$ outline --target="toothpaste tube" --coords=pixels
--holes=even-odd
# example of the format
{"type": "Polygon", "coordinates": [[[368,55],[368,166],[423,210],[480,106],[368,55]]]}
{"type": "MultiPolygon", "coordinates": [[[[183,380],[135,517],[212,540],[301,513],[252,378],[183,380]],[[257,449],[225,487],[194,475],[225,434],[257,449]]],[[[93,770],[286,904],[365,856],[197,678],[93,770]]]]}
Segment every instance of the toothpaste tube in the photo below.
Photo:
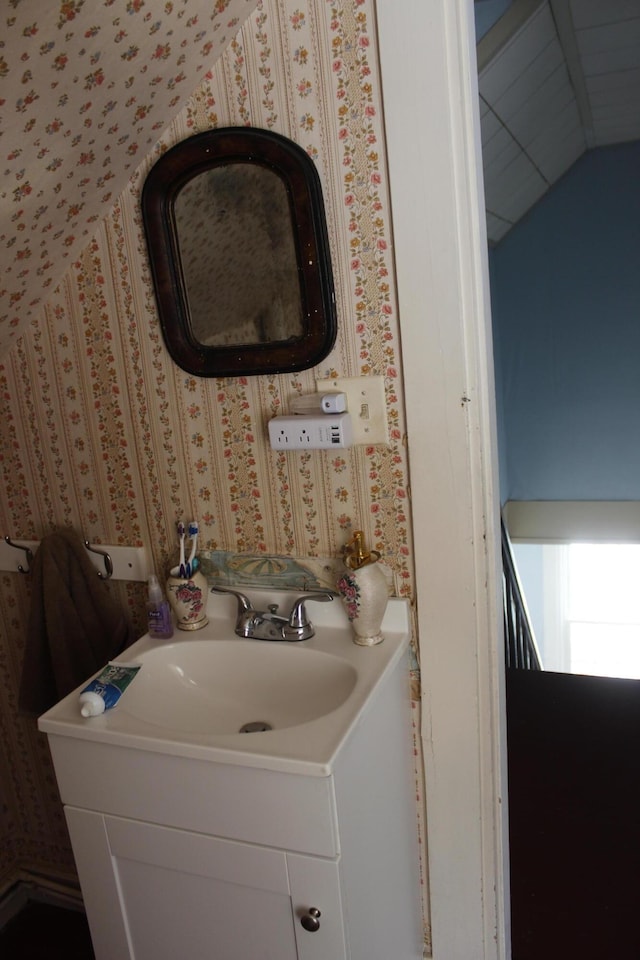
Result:
{"type": "Polygon", "coordinates": [[[86,717],[98,716],[115,705],[124,691],[140,669],[140,664],[123,664],[115,662],[109,662],[99,675],[86,686],[81,693],[79,699],[81,716],[86,717]]]}

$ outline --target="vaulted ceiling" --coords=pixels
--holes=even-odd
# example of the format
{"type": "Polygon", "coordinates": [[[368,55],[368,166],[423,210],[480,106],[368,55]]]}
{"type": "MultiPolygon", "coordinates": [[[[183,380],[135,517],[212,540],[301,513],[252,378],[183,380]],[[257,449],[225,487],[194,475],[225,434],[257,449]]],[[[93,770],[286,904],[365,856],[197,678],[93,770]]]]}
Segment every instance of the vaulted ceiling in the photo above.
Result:
{"type": "Polygon", "coordinates": [[[640,0],[516,0],[479,42],[477,47],[483,163],[488,238],[491,244],[497,243],[577,160],[587,149],[640,139],[640,0]]]}

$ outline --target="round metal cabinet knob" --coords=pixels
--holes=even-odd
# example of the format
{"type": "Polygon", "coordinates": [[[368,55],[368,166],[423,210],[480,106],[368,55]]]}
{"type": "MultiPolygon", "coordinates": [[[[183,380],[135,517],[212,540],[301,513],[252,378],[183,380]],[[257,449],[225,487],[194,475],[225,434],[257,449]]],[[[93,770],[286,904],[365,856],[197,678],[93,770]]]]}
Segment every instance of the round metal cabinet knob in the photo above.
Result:
{"type": "Polygon", "coordinates": [[[320,926],[319,917],[321,916],[321,912],[317,908],[311,907],[306,914],[303,915],[300,920],[302,927],[309,932],[316,932],[320,926]]]}

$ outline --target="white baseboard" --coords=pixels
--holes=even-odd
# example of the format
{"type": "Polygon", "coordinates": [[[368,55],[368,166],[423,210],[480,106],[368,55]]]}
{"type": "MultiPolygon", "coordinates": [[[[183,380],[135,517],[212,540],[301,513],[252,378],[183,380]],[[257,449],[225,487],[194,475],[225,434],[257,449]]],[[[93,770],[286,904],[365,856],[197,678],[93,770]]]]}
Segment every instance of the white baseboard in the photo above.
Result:
{"type": "Polygon", "coordinates": [[[11,889],[4,895],[0,901],[0,930],[16,915],[17,915],[26,904],[28,900],[27,885],[20,883],[11,889]]]}
{"type": "Polygon", "coordinates": [[[29,901],[34,901],[79,911],[84,909],[80,894],[76,891],[68,890],[55,884],[48,886],[46,881],[37,883],[30,881],[20,881],[5,894],[0,900],[0,930],[24,908],[29,901]]]}

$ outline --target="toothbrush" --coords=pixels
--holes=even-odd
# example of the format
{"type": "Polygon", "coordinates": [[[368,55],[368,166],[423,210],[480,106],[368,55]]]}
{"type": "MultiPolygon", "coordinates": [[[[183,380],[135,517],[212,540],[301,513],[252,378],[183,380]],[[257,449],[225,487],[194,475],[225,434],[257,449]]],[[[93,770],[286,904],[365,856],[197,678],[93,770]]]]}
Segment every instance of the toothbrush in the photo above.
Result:
{"type": "Polygon", "coordinates": [[[180,551],[179,574],[180,578],[185,578],[186,573],[185,564],[185,525],[181,520],[178,524],[177,530],[180,541],[180,551]]]}
{"type": "Polygon", "coordinates": [[[189,558],[186,564],[186,576],[190,577],[197,567],[197,561],[195,560],[195,556],[197,544],[198,530],[198,525],[197,521],[191,521],[188,530],[189,535],[192,540],[192,544],[189,558]]]}

